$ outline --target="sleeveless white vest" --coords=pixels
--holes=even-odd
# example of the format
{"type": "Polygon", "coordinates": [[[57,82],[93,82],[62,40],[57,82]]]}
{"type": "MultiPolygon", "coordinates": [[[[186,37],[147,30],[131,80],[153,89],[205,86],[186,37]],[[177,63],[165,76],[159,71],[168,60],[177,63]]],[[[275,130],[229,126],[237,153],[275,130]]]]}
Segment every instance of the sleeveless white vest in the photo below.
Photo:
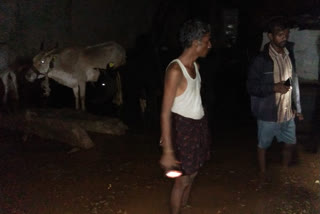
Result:
{"type": "Polygon", "coordinates": [[[169,65],[174,62],[177,62],[181,69],[183,74],[187,81],[187,86],[184,92],[180,95],[176,97],[175,98],[171,111],[185,117],[195,119],[197,120],[202,118],[204,116],[204,112],[203,108],[200,94],[201,82],[201,78],[198,69],[197,65],[194,61],[195,72],[196,70],[196,75],[195,79],[191,78],[185,67],[181,62],[179,59],[174,59],[169,65]]]}

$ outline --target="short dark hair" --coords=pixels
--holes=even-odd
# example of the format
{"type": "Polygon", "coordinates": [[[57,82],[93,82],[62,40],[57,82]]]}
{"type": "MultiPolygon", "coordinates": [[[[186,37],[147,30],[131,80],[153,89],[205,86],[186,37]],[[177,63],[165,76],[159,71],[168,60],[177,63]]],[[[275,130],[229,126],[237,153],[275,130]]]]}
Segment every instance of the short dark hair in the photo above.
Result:
{"type": "Polygon", "coordinates": [[[208,24],[203,22],[198,19],[193,19],[186,21],[182,26],[179,33],[179,40],[183,49],[187,48],[191,46],[193,41],[196,40],[201,40],[204,35],[211,32],[211,29],[210,24],[208,24]]]}
{"type": "Polygon", "coordinates": [[[289,21],[284,17],[275,17],[271,19],[268,23],[267,27],[267,31],[268,33],[272,33],[273,34],[278,32],[289,28],[289,21]]]}

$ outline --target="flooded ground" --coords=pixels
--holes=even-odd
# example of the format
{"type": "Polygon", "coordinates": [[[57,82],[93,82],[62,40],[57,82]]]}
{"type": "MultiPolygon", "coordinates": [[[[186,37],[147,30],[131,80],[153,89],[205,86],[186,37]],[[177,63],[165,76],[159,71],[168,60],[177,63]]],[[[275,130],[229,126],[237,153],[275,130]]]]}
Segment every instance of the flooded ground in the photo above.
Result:
{"type": "MultiPolygon", "coordinates": [[[[146,131],[130,131],[124,136],[113,136],[89,133],[96,145],[93,149],[80,151],[76,153],[68,154],[69,147],[61,143],[41,139],[36,136],[29,138],[27,142],[22,143],[22,135],[7,131],[1,130],[0,168],[1,172],[0,181],[0,214],[111,214],[115,213],[140,214],[164,214],[169,213],[169,195],[173,183],[171,179],[165,178],[158,162],[161,153],[158,144],[158,132],[146,131]]],[[[316,214],[320,213],[320,187],[319,182],[320,154],[306,152],[302,142],[308,138],[303,133],[298,135],[298,144],[294,163],[287,172],[282,170],[281,163],[281,144],[273,144],[268,153],[268,169],[272,179],[270,183],[261,185],[257,176],[255,125],[253,120],[235,122],[227,121],[219,123],[214,130],[214,142],[212,147],[213,157],[201,170],[195,181],[191,195],[190,206],[183,210],[182,214],[316,214]]],[[[307,123],[299,123],[299,128],[307,123]]]]}

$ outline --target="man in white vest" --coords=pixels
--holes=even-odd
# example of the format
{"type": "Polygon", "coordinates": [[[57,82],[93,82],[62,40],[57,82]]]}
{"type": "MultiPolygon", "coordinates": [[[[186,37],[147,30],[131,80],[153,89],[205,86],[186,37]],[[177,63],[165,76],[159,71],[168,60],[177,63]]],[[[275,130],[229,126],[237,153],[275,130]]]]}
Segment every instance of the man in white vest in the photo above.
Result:
{"type": "Polygon", "coordinates": [[[161,165],[166,171],[176,166],[182,175],[175,178],[175,182],[171,194],[171,213],[176,214],[180,213],[181,208],[187,206],[188,199],[192,183],[199,169],[210,156],[210,140],[207,122],[202,104],[200,93],[201,83],[201,78],[199,72],[199,66],[196,61],[200,57],[206,57],[207,54],[211,47],[210,36],[210,25],[204,23],[198,20],[189,20],[184,24],[180,30],[179,39],[183,49],[183,53],[169,64],[166,71],[161,116],[161,138],[160,143],[163,148],[163,153],[160,162],[161,165]]]}

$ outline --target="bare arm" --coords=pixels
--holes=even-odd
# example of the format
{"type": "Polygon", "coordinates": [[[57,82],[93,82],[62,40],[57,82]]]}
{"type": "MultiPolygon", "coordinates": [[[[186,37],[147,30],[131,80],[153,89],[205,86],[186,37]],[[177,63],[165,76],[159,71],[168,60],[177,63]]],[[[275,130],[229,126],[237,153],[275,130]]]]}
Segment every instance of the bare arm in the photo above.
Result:
{"type": "Polygon", "coordinates": [[[168,168],[172,166],[178,164],[174,156],[172,145],[171,136],[171,109],[178,90],[180,84],[183,77],[179,67],[175,64],[170,65],[166,72],[165,78],[164,89],[164,94],[162,103],[161,120],[161,139],[163,150],[163,154],[160,163],[163,167],[168,168]]]}

